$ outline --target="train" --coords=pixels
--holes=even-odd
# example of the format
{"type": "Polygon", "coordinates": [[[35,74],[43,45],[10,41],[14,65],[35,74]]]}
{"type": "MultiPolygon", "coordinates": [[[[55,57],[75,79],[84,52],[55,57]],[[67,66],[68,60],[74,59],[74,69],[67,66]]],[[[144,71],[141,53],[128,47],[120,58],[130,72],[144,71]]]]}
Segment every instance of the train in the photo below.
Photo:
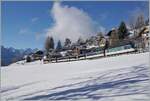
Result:
{"type": "MultiPolygon", "coordinates": [[[[46,63],[49,62],[63,62],[74,61],[81,60],[90,59],[103,58],[104,56],[103,50],[99,48],[96,48],[91,51],[87,51],[86,49],[86,52],[82,52],[80,55],[76,56],[67,56],[52,58],[51,59],[46,61],[46,63]]],[[[114,56],[124,54],[135,53],[136,51],[136,50],[131,44],[128,44],[124,45],[116,47],[111,47],[107,49],[105,54],[107,57],[110,56],[114,56]]]]}

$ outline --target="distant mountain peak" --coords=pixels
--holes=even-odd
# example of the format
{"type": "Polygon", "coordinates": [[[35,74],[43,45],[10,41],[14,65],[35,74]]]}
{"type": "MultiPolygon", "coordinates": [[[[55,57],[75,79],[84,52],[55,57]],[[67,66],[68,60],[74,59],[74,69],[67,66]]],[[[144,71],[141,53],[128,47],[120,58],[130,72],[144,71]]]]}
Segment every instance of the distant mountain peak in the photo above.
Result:
{"type": "Polygon", "coordinates": [[[24,49],[16,49],[12,47],[6,47],[2,45],[1,46],[1,65],[4,66],[8,65],[16,61],[22,60],[25,54],[26,55],[33,53],[38,50],[37,48],[35,49],[28,48],[24,49]]]}

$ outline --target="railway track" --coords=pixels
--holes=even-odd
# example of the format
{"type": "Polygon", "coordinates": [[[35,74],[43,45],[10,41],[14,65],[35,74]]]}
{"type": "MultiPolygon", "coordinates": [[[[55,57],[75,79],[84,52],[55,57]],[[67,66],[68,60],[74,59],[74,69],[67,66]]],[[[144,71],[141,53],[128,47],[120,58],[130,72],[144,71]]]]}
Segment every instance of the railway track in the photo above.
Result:
{"type": "Polygon", "coordinates": [[[106,52],[106,56],[105,57],[103,53],[95,53],[95,55],[83,54],[85,55],[82,54],[78,56],[73,56],[65,57],[57,58],[53,58],[49,60],[45,60],[48,61],[44,63],[53,63],[68,62],[74,61],[85,60],[90,59],[90,60],[102,58],[109,57],[117,56],[127,54],[135,54],[138,52],[133,48],[129,48],[131,49],[127,49],[114,52],[106,52]]]}

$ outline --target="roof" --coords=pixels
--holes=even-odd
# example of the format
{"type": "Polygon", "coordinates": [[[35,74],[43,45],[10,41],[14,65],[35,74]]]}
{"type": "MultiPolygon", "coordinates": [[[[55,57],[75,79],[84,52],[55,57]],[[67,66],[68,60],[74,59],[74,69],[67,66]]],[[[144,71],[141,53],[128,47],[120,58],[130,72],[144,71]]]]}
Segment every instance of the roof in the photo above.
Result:
{"type": "Polygon", "coordinates": [[[114,31],[117,29],[113,28],[105,35],[110,36],[113,30],[114,31]]]}
{"type": "Polygon", "coordinates": [[[108,32],[107,35],[108,36],[110,36],[112,32],[112,30],[108,32]]]}

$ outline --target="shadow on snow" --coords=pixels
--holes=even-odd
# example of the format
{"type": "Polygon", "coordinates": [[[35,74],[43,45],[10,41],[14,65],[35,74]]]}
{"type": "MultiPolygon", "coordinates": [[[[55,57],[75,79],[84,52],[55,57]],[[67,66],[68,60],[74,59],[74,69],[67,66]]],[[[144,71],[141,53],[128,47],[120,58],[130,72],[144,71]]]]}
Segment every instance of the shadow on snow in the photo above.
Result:
{"type": "Polygon", "coordinates": [[[148,90],[147,88],[149,83],[149,79],[148,72],[149,72],[148,67],[147,67],[140,65],[141,66],[137,66],[123,69],[115,70],[103,73],[104,74],[99,74],[100,76],[93,79],[82,82],[77,83],[73,84],[67,85],[62,86],[47,90],[41,91],[48,93],[45,95],[37,95],[30,97],[26,97],[30,95],[28,95],[22,96],[26,98],[23,100],[71,100],[84,99],[88,99],[95,100],[104,98],[109,97],[123,96],[137,94],[148,94],[148,90]],[[127,72],[124,72],[125,71],[127,72]]]}

